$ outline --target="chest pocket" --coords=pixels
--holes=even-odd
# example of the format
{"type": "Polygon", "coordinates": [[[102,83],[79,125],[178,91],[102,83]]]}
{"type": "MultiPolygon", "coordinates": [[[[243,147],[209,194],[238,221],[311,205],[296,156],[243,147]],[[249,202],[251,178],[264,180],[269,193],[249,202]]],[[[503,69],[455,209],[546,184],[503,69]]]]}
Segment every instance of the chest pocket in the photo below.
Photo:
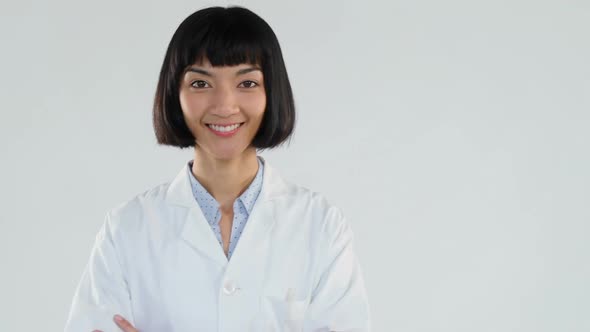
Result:
{"type": "Polygon", "coordinates": [[[270,331],[298,332],[302,330],[305,314],[309,304],[308,299],[297,297],[294,288],[289,288],[283,296],[274,295],[264,295],[261,300],[261,311],[265,328],[270,331]]]}

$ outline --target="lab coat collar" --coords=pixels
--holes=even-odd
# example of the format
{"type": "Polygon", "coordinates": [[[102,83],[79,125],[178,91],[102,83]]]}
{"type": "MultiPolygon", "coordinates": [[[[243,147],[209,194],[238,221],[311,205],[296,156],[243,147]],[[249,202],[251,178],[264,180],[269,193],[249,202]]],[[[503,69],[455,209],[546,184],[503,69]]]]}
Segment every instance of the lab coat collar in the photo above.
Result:
{"type": "MultiPolygon", "coordinates": [[[[171,183],[167,190],[166,199],[169,204],[187,207],[193,207],[197,206],[197,203],[192,192],[188,170],[188,162],[185,162],[183,167],[171,183]]],[[[257,199],[258,200],[266,201],[274,199],[286,193],[287,189],[285,182],[277,170],[272,167],[263,157],[258,156],[264,165],[263,183],[261,191],[257,199]]]]}
{"type": "MultiPolygon", "coordinates": [[[[231,261],[233,267],[244,269],[251,268],[247,265],[249,257],[265,249],[265,240],[276,219],[274,213],[273,200],[287,193],[287,185],[278,172],[267,163],[263,158],[259,156],[264,164],[264,170],[262,187],[233,255],[231,261]]],[[[183,222],[181,237],[196,251],[201,255],[206,256],[222,266],[229,265],[228,260],[204,216],[192,192],[188,170],[188,161],[168,187],[165,200],[172,205],[187,209],[183,222]]]]}

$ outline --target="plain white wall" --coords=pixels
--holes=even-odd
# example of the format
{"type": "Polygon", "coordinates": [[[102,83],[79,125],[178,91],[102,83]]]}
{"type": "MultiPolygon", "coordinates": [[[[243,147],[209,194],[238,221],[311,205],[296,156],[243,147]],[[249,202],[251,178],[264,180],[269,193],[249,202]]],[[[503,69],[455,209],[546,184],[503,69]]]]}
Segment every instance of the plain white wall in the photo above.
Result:
{"type": "Polygon", "coordinates": [[[590,5],[588,1],[435,1],[193,1],[41,1],[1,2],[0,103],[0,184],[0,331],[62,331],[73,293],[89,255],[95,235],[108,209],[151,187],[171,179],[193,152],[156,146],[151,124],[151,103],[165,49],[177,25],[193,11],[209,5],[241,4],[257,12],[273,27],[281,43],[296,99],[300,119],[291,146],[262,154],[290,180],[320,192],[342,208],[352,224],[370,298],[375,331],[590,331],[590,157],[589,152],[590,132],[590,5]]]}

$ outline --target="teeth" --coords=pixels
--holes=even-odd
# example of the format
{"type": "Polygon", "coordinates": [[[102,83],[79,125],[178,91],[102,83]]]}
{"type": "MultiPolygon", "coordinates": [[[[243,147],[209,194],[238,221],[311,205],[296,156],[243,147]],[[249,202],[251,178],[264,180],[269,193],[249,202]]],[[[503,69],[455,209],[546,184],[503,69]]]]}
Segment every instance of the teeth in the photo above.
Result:
{"type": "Polygon", "coordinates": [[[210,124],[209,127],[216,131],[221,132],[227,132],[232,131],[239,127],[242,124],[236,124],[229,126],[221,126],[210,124]]]}

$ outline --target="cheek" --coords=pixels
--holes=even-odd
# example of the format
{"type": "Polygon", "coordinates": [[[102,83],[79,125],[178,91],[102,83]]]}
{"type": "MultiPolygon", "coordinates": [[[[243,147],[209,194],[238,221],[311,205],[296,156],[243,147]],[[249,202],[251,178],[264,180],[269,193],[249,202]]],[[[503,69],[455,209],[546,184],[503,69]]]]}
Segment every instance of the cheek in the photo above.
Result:
{"type": "Polygon", "coordinates": [[[261,118],[265,110],[266,106],[266,97],[264,93],[246,99],[243,104],[248,111],[250,117],[256,118],[260,117],[261,118]]]}
{"type": "Polygon", "coordinates": [[[194,96],[180,93],[180,104],[183,114],[186,119],[195,120],[199,118],[202,114],[204,109],[205,109],[205,105],[204,98],[197,98],[194,96]]]}

